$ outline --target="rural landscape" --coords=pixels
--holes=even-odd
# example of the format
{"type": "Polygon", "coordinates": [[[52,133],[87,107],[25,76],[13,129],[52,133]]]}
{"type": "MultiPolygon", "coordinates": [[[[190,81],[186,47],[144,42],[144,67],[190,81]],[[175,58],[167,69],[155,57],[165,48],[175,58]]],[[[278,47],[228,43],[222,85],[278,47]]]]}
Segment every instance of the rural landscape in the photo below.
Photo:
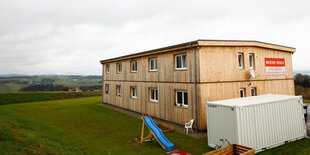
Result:
{"type": "MultiPolygon", "coordinates": [[[[3,154],[155,154],[167,154],[154,139],[146,143],[146,145],[136,146],[129,142],[140,137],[142,120],[103,106],[98,106],[102,103],[101,92],[91,91],[74,92],[62,91],[33,91],[29,92],[19,91],[13,92],[0,92],[0,153],[3,154]]],[[[212,150],[208,145],[207,139],[203,138],[197,139],[175,131],[165,134],[168,139],[172,141],[179,150],[185,151],[194,155],[202,154],[212,150]]],[[[260,153],[261,154],[297,154],[310,154],[310,139],[303,139],[260,153]]],[[[294,78],[302,77],[300,82],[295,80],[296,87],[302,87],[302,90],[309,90],[309,86],[302,83],[309,83],[309,75],[297,75],[294,78]]],[[[75,84],[70,84],[67,82],[58,82],[67,86],[82,87],[89,83],[75,84]]],[[[22,78],[11,77],[13,78],[6,77],[7,82],[22,78]]],[[[93,79],[93,84],[98,85],[99,80],[93,79]]],[[[32,77],[30,81],[35,81],[32,77]]],[[[304,102],[310,102],[305,99],[304,102]]],[[[149,132],[145,129],[145,133],[149,132]]]]}
{"type": "Polygon", "coordinates": [[[310,155],[310,67],[309,62],[310,52],[309,35],[310,19],[309,0],[288,1],[272,0],[249,1],[245,0],[196,0],[192,1],[178,0],[130,0],[101,1],[69,0],[61,1],[39,0],[0,0],[0,155],[65,155],[69,154],[104,155],[235,155],[310,155]]]}
{"type": "Polygon", "coordinates": [[[101,88],[102,78],[101,76],[90,76],[68,75],[39,75],[33,76],[13,74],[14,75],[0,75],[0,92],[6,92],[29,91],[72,91],[78,88],[83,91],[94,91],[98,90],[98,92],[101,88]]]}

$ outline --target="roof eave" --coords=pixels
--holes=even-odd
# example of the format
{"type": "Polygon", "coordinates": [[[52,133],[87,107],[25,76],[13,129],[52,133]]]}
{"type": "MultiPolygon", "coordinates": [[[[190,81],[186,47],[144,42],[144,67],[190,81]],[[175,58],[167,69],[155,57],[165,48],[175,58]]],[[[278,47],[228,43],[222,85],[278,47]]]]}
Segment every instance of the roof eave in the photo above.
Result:
{"type": "Polygon", "coordinates": [[[100,62],[101,64],[109,62],[118,61],[125,59],[135,58],[144,56],[148,55],[152,55],[167,52],[177,50],[179,49],[190,48],[190,46],[194,47],[199,45],[198,42],[198,40],[194,41],[192,41],[184,43],[174,45],[161,48],[154,49],[137,53],[126,55],[114,58],[102,60],[100,62]]]}
{"type": "Polygon", "coordinates": [[[99,62],[102,64],[110,62],[119,61],[121,60],[135,58],[144,56],[157,54],[176,50],[180,49],[189,48],[190,48],[190,46],[196,47],[194,46],[248,46],[261,47],[270,49],[274,49],[292,53],[296,52],[296,49],[292,47],[285,46],[274,44],[263,42],[252,40],[208,40],[201,39],[193,41],[192,41],[174,45],[161,48],[154,49],[141,52],[122,56],[114,58],[102,60],[99,62]]]}

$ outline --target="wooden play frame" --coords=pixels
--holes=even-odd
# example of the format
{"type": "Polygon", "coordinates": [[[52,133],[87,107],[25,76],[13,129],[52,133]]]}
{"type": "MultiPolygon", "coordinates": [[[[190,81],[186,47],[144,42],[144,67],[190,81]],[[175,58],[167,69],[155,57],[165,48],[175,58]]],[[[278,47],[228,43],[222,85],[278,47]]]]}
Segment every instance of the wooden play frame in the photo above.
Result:
{"type": "Polygon", "coordinates": [[[210,152],[203,154],[206,155],[224,155],[222,154],[229,155],[255,155],[255,149],[241,145],[235,144],[234,144],[227,146],[210,152]]]}
{"type": "MultiPolygon", "coordinates": [[[[149,133],[150,132],[148,136],[144,137],[144,127],[146,123],[145,122],[143,118],[146,117],[147,117],[147,115],[143,115],[141,116],[142,122],[142,128],[141,135],[141,139],[140,143],[142,143],[146,141],[147,140],[154,138],[158,141],[158,140],[152,131],[152,130],[149,129],[149,133]]],[[[160,124],[156,124],[157,126],[165,128],[165,130],[162,130],[161,128],[161,130],[163,133],[172,131],[176,130],[174,128],[168,125],[163,123],[158,123],[160,124]]],[[[160,143],[159,143],[163,148],[164,149],[165,149],[163,145],[160,143]]]]}

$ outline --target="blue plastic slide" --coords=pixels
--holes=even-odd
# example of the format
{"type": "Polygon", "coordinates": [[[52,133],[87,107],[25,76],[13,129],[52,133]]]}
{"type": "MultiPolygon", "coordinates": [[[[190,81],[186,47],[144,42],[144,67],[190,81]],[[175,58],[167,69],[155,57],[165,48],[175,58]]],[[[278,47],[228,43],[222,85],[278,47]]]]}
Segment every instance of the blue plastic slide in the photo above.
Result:
{"type": "Polygon", "coordinates": [[[155,124],[150,116],[146,117],[143,117],[144,120],[149,129],[151,130],[160,144],[168,151],[170,151],[174,149],[174,144],[173,144],[167,139],[166,138],[158,126],[155,124]]]}

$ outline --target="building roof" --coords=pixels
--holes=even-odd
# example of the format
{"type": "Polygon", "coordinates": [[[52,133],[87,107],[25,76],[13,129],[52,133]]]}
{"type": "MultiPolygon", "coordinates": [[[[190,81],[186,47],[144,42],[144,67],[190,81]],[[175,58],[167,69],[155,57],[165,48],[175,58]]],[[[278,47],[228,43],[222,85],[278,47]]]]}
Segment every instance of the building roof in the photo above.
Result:
{"type": "Polygon", "coordinates": [[[301,97],[300,96],[282,95],[271,94],[267,94],[265,95],[253,96],[242,98],[237,98],[224,100],[214,101],[210,101],[206,103],[209,105],[214,105],[230,107],[239,107],[250,106],[260,104],[275,102],[280,101],[294,99],[301,99],[301,97]]]}
{"type": "Polygon", "coordinates": [[[174,50],[187,48],[201,46],[250,46],[267,48],[272,49],[281,50],[281,51],[294,53],[296,50],[295,48],[286,46],[273,44],[269,43],[251,40],[213,40],[199,39],[197,40],[183,43],[165,47],[154,49],[136,53],[131,54],[104,60],[99,61],[103,64],[104,63],[117,61],[127,59],[139,57],[144,56],[161,53],[172,51],[174,50]]]}

